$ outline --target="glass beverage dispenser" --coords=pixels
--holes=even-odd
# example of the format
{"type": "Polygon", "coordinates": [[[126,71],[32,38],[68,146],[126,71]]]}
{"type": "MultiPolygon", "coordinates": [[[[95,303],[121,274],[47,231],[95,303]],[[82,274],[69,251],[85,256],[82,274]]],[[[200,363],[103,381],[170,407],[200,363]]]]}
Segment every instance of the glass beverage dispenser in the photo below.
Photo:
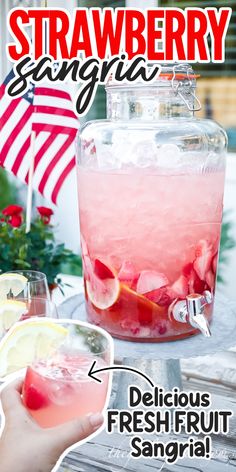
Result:
{"type": "Polygon", "coordinates": [[[163,66],[159,78],[154,83],[117,84],[110,82],[107,87],[107,120],[100,120],[87,123],[81,132],[78,162],[78,182],[82,251],[85,284],[86,306],[89,321],[104,328],[115,337],[132,341],[155,342],[180,339],[201,332],[206,336],[210,336],[209,324],[212,318],[221,227],[225,170],[226,136],[222,128],[213,121],[194,118],[194,111],[200,107],[195,95],[196,77],[190,67],[185,65],[163,66]]]}

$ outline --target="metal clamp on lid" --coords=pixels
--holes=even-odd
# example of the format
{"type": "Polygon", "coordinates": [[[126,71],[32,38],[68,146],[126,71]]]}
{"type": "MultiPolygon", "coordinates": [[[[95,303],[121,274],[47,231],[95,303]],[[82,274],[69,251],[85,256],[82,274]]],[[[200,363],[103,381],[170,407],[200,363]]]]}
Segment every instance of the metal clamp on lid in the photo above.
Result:
{"type": "Polygon", "coordinates": [[[193,112],[201,110],[201,105],[200,101],[196,95],[195,91],[196,85],[196,75],[194,75],[192,68],[188,65],[183,64],[173,65],[172,88],[181,98],[184,102],[189,110],[193,112]]]}

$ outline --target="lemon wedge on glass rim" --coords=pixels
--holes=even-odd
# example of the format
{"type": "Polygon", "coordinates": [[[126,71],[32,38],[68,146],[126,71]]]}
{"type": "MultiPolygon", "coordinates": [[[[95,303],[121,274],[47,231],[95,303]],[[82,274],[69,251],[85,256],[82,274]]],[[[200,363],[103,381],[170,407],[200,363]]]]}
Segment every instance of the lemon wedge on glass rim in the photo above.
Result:
{"type": "Polygon", "coordinates": [[[20,274],[16,273],[4,273],[0,275],[0,300],[2,299],[6,299],[8,295],[11,291],[14,297],[15,297],[19,295],[25,288],[27,284],[28,280],[26,277],[20,274]]]}
{"type": "Polygon", "coordinates": [[[12,373],[27,367],[29,365],[36,359],[46,359],[64,342],[69,330],[58,324],[48,320],[37,320],[36,318],[33,320],[27,320],[19,322],[13,326],[0,343],[0,377],[3,378],[12,373]]]}
{"type": "Polygon", "coordinates": [[[17,300],[11,299],[7,300],[0,301],[0,337],[8,330],[18,321],[19,321],[23,314],[26,314],[27,310],[27,308],[26,303],[17,300]]]}

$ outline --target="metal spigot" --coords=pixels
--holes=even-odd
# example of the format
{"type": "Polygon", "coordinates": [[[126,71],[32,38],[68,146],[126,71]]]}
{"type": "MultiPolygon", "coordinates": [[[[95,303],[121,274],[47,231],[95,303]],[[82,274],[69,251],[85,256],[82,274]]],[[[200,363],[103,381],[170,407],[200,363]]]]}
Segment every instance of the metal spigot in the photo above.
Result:
{"type": "Polygon", "coordinates": [[[199,329],[205,337],[210,337],[211,335],[209,324],[204,314],[204,307],[207,305],[212,303],[213,297],[210,291],[206,290],[202,294],[191,294],[186,297],[186,300],[180,300],[175,302],[172,306],[172,313],[171,313],[175,320],[184,323],[188,323],[195,328],[199,329]]]}

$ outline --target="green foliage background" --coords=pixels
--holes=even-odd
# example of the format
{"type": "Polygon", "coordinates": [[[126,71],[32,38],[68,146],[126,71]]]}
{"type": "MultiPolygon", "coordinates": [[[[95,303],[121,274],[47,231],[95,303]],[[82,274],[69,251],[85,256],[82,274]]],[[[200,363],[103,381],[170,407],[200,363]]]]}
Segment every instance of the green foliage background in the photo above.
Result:
{"type": "Polygon", "coordinates": [[[11,204],[16,200],[16,190],[14,186],[15,185],[10,184],[6,171],[0,167],[0,210],[11,204]]]}
{"type": "Polygon", "coordinates": [[[63,266],[72,264],[72,266],[76,265],[79,276],[81,273],[81,260],[80,256],[76,255],[65,247],[64,243],[59,243],[55,240],[54,229],[52,225],[45,225],[39,216],[32,223],[30,232],[25,235],[25,224],[18,228],[13,228],[6,222],[0,222],[0,272],[4,272],[14,270],[27,269],[31,269],[43,272],[47,275],[49,285],[52,285],[56,282],[60,286],[60,279],[56,276],[63,271],[63,266]]]}

